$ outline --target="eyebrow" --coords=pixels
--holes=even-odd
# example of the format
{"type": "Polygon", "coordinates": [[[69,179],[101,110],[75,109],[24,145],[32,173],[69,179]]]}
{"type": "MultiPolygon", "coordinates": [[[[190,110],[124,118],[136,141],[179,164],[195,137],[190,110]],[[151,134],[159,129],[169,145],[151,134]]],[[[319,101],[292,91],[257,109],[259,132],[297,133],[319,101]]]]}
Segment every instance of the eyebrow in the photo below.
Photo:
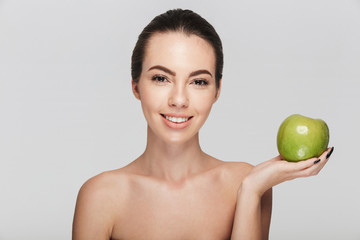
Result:
{"type": "Polygon", "coordinates": [[[191,73],[190,73],[189,77],[197,76],[198,75],[203,74],[207,74],[211,76],[212,78],[212,74],[207,70],[198,70],[196,71],[195,71],[191,73]]]}
{"type": "MultiPolygon", "coordinates": [[[[165,72],[166,73],[167,73],[173,76],[176,76],[176,73],[173,71],[163,66],[159,65],[156,65],[151,67],[147,70],[149,71],[155,69],[157,69],[165,72]]],[[[196,76],[202,74],[207,74],[211,76],[212,78],[212,74],[207,70],[203,69],[199,70],[197,70],[190,73],[189,76],[190,77],[196,76]]]]}
{"type": "Polygon", "coordinates": [[[154,65],[156,66],[152,66],[151,69],[150,67],[148,71],[155,69],[157,69],[167,73],[173,76],[176,76],[176,73],[165,67],[160,65],[154,65]]]}

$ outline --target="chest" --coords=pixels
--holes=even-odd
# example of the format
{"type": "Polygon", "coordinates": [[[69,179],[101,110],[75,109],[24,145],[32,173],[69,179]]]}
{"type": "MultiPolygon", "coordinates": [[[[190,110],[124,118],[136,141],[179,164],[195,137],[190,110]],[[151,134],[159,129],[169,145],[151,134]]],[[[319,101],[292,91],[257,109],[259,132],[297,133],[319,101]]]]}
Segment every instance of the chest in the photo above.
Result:
{"type": "Polygon", "coordinates": [[[205,239],[209,240],[214,239],[228,239],[230,236],[234,216],[236,200],[235,196],[229,190],[218,185],[210,186],[197,186],[178,189],[162,187],[163,186],[136,189],[128,199],[126,204],[121,211],[121,215],[117,216],[113,231],[114,239],[205,239]]]}

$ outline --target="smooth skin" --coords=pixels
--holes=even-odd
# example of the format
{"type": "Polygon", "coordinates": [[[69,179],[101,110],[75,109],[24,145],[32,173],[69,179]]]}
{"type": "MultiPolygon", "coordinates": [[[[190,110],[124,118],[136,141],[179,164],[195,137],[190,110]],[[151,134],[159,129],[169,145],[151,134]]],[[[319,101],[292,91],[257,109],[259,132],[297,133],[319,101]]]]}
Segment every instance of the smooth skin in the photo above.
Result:
{"type": "Polygon", "coordinates": [[[135,97],[140,100],[143,112],[148,124],[146,149],[141,156],[123,168],[102,173],[88,180],[81,188],[78,196],[73,223],[73,240],[110,239],[202,239],[206,240],[233,239],[268,239],[272,205],[272,187],[282,182],[296,178],[314,175],[318,173],[327,161],[323,154],[319,163],[314,165],[314,159],[296,163],[289,163],[277,157],[255,167],[245,162],[228,162],[215,159],[202,151],[199,142],[199,131],[209,115],[212,106],[218,98],[221,88],[216,88],[215,77],[215,54],[211,46],[204,40],[194,35],[189,36],[179,32],[157,33],[152,36],[146,50],[142,73],[138,82],[133,82],[132,87],[135,97]],[[175,115],[192,116],[187,127],[180,129],[175,129],[166,124],[163,115],[175,115]]]}

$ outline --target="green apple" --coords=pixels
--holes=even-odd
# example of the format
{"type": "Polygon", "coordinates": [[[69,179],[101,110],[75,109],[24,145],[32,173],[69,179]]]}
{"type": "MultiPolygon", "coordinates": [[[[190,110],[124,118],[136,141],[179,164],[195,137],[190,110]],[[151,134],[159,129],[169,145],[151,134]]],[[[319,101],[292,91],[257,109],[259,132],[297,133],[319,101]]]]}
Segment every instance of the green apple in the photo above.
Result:
{"type": "Polygon", "coordinates": [[[319,119],[314,119],[297,114],[293,114],[286,118],[282,123],[278,131],[277,140],[277,147],[279,152],[283,159],[293,162],[301,161],[307,159],[315,157],[319,157],[327,148],[329,140],[329,130],[327,124],[323,120],[319,119]]]}

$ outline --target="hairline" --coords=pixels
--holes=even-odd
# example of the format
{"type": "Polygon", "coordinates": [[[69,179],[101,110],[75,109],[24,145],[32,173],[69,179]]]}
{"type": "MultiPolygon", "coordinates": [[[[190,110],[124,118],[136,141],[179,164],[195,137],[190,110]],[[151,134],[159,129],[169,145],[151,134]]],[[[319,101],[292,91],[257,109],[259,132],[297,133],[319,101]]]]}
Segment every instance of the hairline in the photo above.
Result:
{"type": "MultiPolygon", "coordinates": [[[[217,57],[216,50],[212,43],[208,40],[201,34],[197,33],[196,31],[192,32],[187,30],[183,27],[181,27],[177,29],[173,29],[157,30],[152,32],[148,32],[149,36],[147,40],[144,43],[143,62],[142,60],[141,73],[144,69],[143,68],[143,64],[144,60],[145,60],[149,42],[150,42],[153,37],[158,34],[176,33],[180,33],[183,34],[188,37],[190,37],[193,35],[198,37],[205,41],[210,47],[212,49],[214,56],[215,63],[214,70],[215,68],[215,73],[214,77],[216,82],[217,70],[217,57]]],[[[220,83],[221,79],[221,77],[219,80],[220,83]]]]}

